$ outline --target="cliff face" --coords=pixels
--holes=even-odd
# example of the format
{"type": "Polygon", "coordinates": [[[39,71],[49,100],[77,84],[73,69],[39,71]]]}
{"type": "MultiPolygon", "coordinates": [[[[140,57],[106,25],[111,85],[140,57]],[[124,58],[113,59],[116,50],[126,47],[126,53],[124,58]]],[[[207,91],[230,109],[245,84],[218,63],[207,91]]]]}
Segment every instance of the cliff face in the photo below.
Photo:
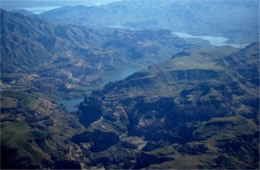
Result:
{"type": "Polygon", "coordinates": [[[259,71],[258,66],[259,44],[253,44],[243,49],[229,52],[229,47],[222,47],[217,49],[194,52],[190,51],[188,56],[176,56],[166,63],[151,66],[146,70],[135,73],[124,80],[108,84],[101,90],[93,92],[79,107],[79,118],[88,131],[78,135],[74,139],[83,138],[88,133],[92,134],[96,131],[111,133],[120,137],[111,146],[101,151],[94,152],[90,151],[96,144],[85,140],[76,140],[81,145],[89,145],[90,149],[82,147],[86,157],[91,157],[90,166],[93,161],[97,166],[124,168],[141,168],[146,167],[163,168],[258,168],[258,138],[259,98],[258,94],[259,88],[259,71]],[[115,154],[112,150],[122,150],[126,155],[115,154]],[[187,159],[193,161],[182,163],[187,159]],[[129,161],[133,164],[124,163],[129,161]],[[150,162],[147,160],[155,160],[150,162]]]}

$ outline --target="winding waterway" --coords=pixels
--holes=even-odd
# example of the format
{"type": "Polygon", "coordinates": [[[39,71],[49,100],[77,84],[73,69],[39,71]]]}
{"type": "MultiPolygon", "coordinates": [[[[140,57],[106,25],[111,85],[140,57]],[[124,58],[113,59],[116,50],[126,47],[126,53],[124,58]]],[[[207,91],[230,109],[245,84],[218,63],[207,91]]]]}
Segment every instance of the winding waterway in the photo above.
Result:
{"type": "MultiPolygon", "coordinates": [[[[135,72],[136,72],[142,69],[140,68],[124,68],[126,69],[121,69],[104,72],[104,75],[105,81],[96,87],[96,88],[100,88],[109,82],[111,82],[124,79],[135,72]]],[[[224,37],[211,36],[207,35],[208,36],[198,36],[193,35],[183,32],[171,32],[174,34],[182,38],[199,38],[210,42],[211,45],[215,46],[219,46],[228,45],[236,48],[240,48],[239,45],[227,43],[228,39],[224,37]]],[[[80,98],[79,98],[67,100],[64,99],[59,101],[60,104],[64,105],[66,109],[70,112],[72,112],[77,111],[79,103],[80,103],[85,99],[82,97],[80,98]]],[[[119,28],[128,29],[127,27],[126,27],[121,27],[119,28]]]]}

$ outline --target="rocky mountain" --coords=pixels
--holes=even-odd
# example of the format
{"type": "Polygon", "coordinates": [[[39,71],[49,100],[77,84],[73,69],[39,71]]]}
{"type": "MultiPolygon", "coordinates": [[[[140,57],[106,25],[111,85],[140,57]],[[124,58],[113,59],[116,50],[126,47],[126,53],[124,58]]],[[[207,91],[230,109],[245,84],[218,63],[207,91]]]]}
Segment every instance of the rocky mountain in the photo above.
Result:
{"type": "Polygon", "coordinates": [[[195,51],[190,51],[176,55],[169,61],[158,65],[152,65],[146,70],[135,73],[124,80],[108,84],[102,89],[94,92],[81,103],[78,112],[79,120],[86,128],[85,132],[75,135],[72,139],[81,149],[88,167],[95,166],[109,168],[166,168],[195,169],[199,168],[242,169],[257,169],[259,165],[259,59],[259,44],[252,44],[241,50],[235,50],[229,47],[222,47],[214,49],[195,51]]]}
{"type": "Polygon", "coordinates": [[[84,132],[85,128],[78,120],[77,116],[67,111],[63,105],[59,104],[60,99],[68,99],[84,95],[101,85],[106,79],[105,73],[111,70],[115,71],[123,66],[141,68],[153,63],[161,62],[166,60],[184,49],[194,48],[199,46],[179,38],[167,30],[131,30],[96,28],[90,28],[68,25],[60,25],[52,24],[35,16],[31,17],[25,16],[18,13],[13,13],[0,10],[1,20],[1,49],[0,110],[1,114],[0,118],[1,154],[1,169],[27,169],[48,168],[57,169],[61,168],[70,169],[79,169],[86,166],[80,149],[78,145],[72,141],[72,137],[80,133],[84,132]]]}
{"type": "Polygon", "coordinates": [[[213,1],[209,0],[199,1],[189,0],[181,1],[163,0],[165,1],[151,0],[127,0],[100,6],[93,6],[87,7],[82,5],[80,6],[67,6],[42,13],[41,17],[54,22],[66,24],[70,24],[101,27],[114,27],[123,26],[138,29],[153,29],[164,28],[179,32],[187,32],[192,34],[222,36],[229,38],[233,43],[248,42],[253,42],[257,40],[259,36],[258,33],[259,23],[254,21],[259,21],[259,2],[254,0],[236,1],[237,0],[221,1],[213,1]]]}
{"type": "Polygon", "coordinates": [[[48,89],[55,90],[70,90],[79,86],[85,87],[94,82],[103,81],[107,78],[103,74],[104,71],[115,70],[124,65],[131,67],[143,68],[150,64],[164,61],[169,58],[174,54],[186,48],[191,48],[196,46],[179,38],[167,30],[144,30],[136,31],[116,29],[98,29],[74,26],[70,25],[55,25],[40,19],[27,17],[20,14],[7,12],[1,9],[1,42],[5,42],[1,44],[1,69],[2,77],[1,79],[6,86],[11,85],[13,90],[15,88],[32,89],[36,89],[49,93],[48,89]],[[13,86],[9,83],[13,81],[13,86]],[[19,86],[21,87],[14,87],[14,85],[19,86]]]}

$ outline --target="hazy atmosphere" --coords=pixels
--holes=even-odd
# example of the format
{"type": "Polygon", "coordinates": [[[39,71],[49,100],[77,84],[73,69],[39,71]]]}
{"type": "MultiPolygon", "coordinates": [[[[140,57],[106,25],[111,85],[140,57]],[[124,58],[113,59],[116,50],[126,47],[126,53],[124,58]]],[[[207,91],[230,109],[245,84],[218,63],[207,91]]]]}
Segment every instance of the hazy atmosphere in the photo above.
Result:
{"type": "Polygon", "coordinates": [[[1,22],[0,89],[0,121],[1,169],[259,169],[259,105],[260,101],[259,90],[259,0],[81,0],[2,0],[0,7],[1,22]]]}
{"type": "Polygon", "coordinates": [[[104,5],[113,2],[121,1],[119,0],[2,0],[1,3],[1,7],[4,9],[8,9],[10,10],[28,8],[37,7],[41,8],[42,7],[49,7],[53,6],[59,7],[69,5],[84,5],[88,6],[97,5],[104,5]]]}

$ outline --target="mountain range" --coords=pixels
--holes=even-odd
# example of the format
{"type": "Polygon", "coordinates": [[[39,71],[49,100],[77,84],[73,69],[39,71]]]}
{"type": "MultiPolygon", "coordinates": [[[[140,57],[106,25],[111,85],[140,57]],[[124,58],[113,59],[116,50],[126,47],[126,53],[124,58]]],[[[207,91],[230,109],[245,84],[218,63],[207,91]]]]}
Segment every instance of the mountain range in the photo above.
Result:
{"type": "Polygon", "coordinates": [[[0,103],[1,169],[259,169],[259,43],[256,30],[259,26],[256,13],[256,1],[240,1],[235,4],[231,1],[223,2],[216,2],[214,7],[207,2],[191,1],[184,2],[167,0],[159,4],[154,1],[123,1],[101,6],[89,7],[81,6],[65,7],[37,15],[21,11],[8,12],[1,9],[1,56],[0,103]],[[229,46],[214,47],[205,41],[197,39],[182,39],[171,32],[179,29],[196,34],[208,34],[228,37],[233,42],[244,40],[250,44],[243,48],[236,48],[229,46]],[[69,112],[60,100],[73,98],[84,97],[83,101],[77,105],[77,111],[69,112]],[[135,69],[134,74],[117,79],[124,69],[135,69]],[[241,12],[245,13],[241,19],[236,15],[241,12]],[[223,8],[222,15],[216,12],[223,8]]]}
{"type": "Polygon", "coordinates": [[[78,6],[67,6],[42,13],[40,16],[50,21],[58,23],[100,27],[114,27],[123,26],[138,29],[155,29],[162,28],[171,30],[177,32],[186,32],[197,35],[202,35],[223,36],[229,38],[232,43],[241,43],[258,41],[259,37],[259,31],[258,33],[259,23],[259,1],[252,0],[238,1],[233,0],[225,1],[209,1],[211,0],[199,1],[189,0],[181,1],[163,0],[165,1],[151,0],[126,0],[100,6],[93,6],[87,7],[82,5],[78,6]]]}

